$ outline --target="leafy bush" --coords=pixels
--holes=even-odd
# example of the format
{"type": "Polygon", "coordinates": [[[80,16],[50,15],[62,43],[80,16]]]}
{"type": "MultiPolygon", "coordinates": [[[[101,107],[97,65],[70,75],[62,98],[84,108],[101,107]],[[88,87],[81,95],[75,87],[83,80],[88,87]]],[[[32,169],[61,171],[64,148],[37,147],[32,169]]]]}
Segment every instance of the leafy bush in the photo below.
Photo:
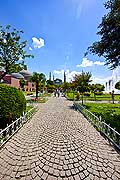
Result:
{"type": "Polygon", "coordinates": [[[46,99],[48,98],[42,97],[38,98],[34,98],[27,100],[27,103],[44,103],[48,100],[46,99]]]}
{"type": "Polygon", "coordinates": [[[33,92],[27,92],[27,97],[29,95],[33,95],[33,92]]]}
{"type": "Polygon", "coordinates": [[[21,116],[26,109],[26,100],[23,93],[19,90],[14,87],[8,86],[9,85],[4,85],[0,84],[0,130],[2,127],[2,129],[6,127],[6,125],[11,123],[13,121],[21,116]]]}
{"type": "Polygon", "coordinates": [[[76,100],[79,100],[80,98],[80,93],[78,92],[77,91],[76,100]]]}
{"type": "Polygon", "coordinates": [[[88,92],[86,92],[85,91],[84,96],[90,97],[90,93],[88,92]]]}
{"type": "Polygon", "coordinates": [[[103,92],[95,92],[95,95],[103,95],[103,92]]]}

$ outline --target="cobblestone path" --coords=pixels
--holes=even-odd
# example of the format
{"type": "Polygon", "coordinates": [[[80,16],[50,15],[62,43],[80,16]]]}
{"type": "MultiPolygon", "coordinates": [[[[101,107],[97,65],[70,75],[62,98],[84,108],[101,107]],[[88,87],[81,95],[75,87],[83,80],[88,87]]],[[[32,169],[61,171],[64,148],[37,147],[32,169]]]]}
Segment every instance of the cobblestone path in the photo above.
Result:
{"type": "Polygon", "coordinates": [[[6,144],[0,151],[0,179],[3,180],[15,179],[24,180],[66,180],[78,180],[82,179],[89,180],[105,180],[103,179],[112,180],[116,180],[120,179],[120,156],[116,152],[102,136],[93,128],[81,114],[75,111],[71,107],[73,103],[68,101],[63,98],[52,98],[45,104],[39,104],[39,110],[34,116],[31,121],[25,124],[6,144]]]}

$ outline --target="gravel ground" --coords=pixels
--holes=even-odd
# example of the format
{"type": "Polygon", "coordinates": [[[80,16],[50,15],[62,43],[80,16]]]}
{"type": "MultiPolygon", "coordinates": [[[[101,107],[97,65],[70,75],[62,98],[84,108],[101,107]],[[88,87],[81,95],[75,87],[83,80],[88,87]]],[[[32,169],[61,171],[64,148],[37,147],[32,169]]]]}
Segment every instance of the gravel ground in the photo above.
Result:
{"type": "Polygon", "coordinates": [[[120,156],[109,144],[91,125],[83,116],[83,115],[77,112],[72,109],[72,102],[68,101],[64,97],[57,98],[53,97],[48,100],[47,103],[39,105],[39,109],[30,122],[26,123],[4,146],[0,151],[0,179],[3,180],[15,179],[24,180],[66,180],[78,180],[82,179],[89,180],[98,180],[96,179],[105,180],[103,179],[112,180],[120,180],[120,156]]]}

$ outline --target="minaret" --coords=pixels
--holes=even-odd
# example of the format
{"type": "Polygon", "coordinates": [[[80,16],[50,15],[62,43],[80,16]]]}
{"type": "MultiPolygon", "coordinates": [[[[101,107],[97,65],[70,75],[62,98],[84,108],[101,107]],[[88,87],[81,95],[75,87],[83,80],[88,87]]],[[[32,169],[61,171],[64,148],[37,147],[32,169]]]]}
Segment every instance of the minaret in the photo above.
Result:
{"type": "Polygon", "coordinates": [[[64,70],[64,84],[66,81],[66,75],[64,70]]]}
{"type": "Polygon", "coordinates": [[[49,75],[49,79],[51,82],[51,71],[49,75]]]}
{"type": "Polygon", "coordinates": [[[54,81],[54,74],[53,76],[53,83],[54,81]]]}

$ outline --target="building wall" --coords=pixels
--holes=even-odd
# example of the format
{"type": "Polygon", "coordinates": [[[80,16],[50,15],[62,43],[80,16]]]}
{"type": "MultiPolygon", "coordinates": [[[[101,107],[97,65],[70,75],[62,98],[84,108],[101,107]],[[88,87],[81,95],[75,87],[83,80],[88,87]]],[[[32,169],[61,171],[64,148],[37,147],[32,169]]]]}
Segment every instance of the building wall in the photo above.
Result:
{"type": "MultiPolygon", "coordinates": [[[[14,78],[10,76],[12,75],[8,75],[8,74],[4,76],[3,81],[4,79],[4,84],[11,85],[9,86],[16,87],[18,90],[20,88],[20,84],[19,83],[20,79],[14,78]]],[[[31,91],[35,90],[35,86],[34,83],[27,80],[26,79],[27,85],[24,86],[25,91],[31,91]]],[[[1,71],[0,73],[1,75],[1,71]]]]}
{"type": "Polygon", "coordinates": [[[20,88],[20,86],[19,79],[18,79],[11,77],[11,86],[18,88],[16,89],[20,88]]]}
{"type": "Polygon", "coordinates": [[[3,79],[5,83],[5,84],[9,84],[10,86],[11,82],[11,75],[6,75],[6,77],[5,75],[3,79]]]}
{"type": "Polygon", "coordinates": [[[35,90],[35,87],[33,83],[28,81],[27,80],[27,85],[25,85],[24,89],[25,87],[25,91],[31,91],[35,90]]]}

